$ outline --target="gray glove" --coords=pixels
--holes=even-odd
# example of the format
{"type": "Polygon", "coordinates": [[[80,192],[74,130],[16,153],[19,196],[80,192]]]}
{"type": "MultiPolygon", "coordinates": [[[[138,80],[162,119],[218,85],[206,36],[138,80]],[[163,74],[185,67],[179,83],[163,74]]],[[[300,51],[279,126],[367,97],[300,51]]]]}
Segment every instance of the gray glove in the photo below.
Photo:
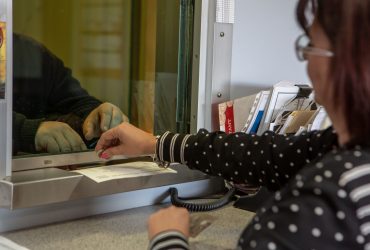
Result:
{"type": "Polygon", "coordinates": [[[36,133],[35,139],[35,143],[36,151],[41,151],[51,153],[56,153],[78,151],[87,150],[86,146],[81,137],[67,124],[62,122],[52,121],[47,121],[41,123],[36,133]]]}
{"type": "Polygon", "coordinates": [[[95,109],[88,115],[83,124],[83,133],[86,140],[91,140],[91,139],[100,137],[101,134],[109,129],[117,126],[123,122],[127,122],[130,120],[122,112],[118,107],[110,103],[103,103],[95,109]]]}

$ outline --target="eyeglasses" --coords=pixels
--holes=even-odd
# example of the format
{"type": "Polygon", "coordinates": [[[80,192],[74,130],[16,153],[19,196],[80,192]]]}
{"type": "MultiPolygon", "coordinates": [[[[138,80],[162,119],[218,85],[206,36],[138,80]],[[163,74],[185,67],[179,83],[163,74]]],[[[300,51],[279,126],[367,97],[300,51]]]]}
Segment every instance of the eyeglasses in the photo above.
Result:
{"type": "Polygon", "coordinates": [[[326,57],[333,57],[334,53],[331,51],[324,49],[314,47],[310,46],[311,43],[309,37],[305,34],[301,34],[297,39],[295,43],[295,45],[296,55],[299,61],[303,61],[307,60],[307,55],[321,56],[326,57]]]}

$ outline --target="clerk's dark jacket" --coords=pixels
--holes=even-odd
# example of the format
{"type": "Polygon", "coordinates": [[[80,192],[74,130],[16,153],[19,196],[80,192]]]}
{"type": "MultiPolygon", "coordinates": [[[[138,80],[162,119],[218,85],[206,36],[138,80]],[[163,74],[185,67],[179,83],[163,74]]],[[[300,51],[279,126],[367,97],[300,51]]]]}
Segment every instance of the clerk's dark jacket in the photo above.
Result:
{"type": "MultiPolygon", "coordinates": [[[[345,249],[370,249],[370,145],[354,145],[346,147],[338,147],[337,134],[330,128],[323,131],[315,131],[296,136],[277,135],[272,132],[266,132],[261,136],[238,133],[227,135],[220,132],[209,133],[203,129],[195,135],[183,135],[168,133],[163,134],[157,142],[156,153],[160,160],[183,163],[194,169],[198,169],[211,175],[221,176],[234,183],[248,183],[265,186],[275,192],[273,196],[267,199],[257,212],[254,218],[244,231],[236,245],[236,249],[265,249],[269,250],[282,249],[334,250],[345,249]]],[[[189,245],[186,238],[180,233],[176,231],[168,231],[157,235],[150,243],[149,249],[188,249],[189,245]]]]}
{"type": "Polygon", "coordinates": [[[56,120],[66,122],[81,134],[81,124],[90,112],[101,104],[101,102],[87,93],[81,86],[78,80],[73,77],[70,69],[64,66],[63,62],[45,47],[31,38],[18,34],[14,34],[13,37],[13,152],[21,151],[26,152],[35,152],[35,147],[34,142],[37,129],[42,121],[49,120],[56,120]]]}

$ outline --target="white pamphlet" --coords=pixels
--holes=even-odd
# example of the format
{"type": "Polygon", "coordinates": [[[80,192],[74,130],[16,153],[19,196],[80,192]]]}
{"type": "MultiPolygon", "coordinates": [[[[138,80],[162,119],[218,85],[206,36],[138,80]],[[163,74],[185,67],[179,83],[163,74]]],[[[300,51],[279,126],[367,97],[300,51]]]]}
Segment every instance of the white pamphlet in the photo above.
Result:
{"type": "Polygon", "coordinates": [[[2,236],[0,236],[0,249],[3,250],[29,250],[29,249],[18,244],[2,236]]]}
{"type": "Polygon", "coordinates": [[[153,175],[171,173],[178,173],[174,170],[169,168],[160,168],[156,163],[152,162],[146,162],[140,161],[142,162],[133,162],[97,167],[82,169],[73,171],[81,174],[89,178],[98,183],[115,179],[132,178],[136,177],[153,175]]]}

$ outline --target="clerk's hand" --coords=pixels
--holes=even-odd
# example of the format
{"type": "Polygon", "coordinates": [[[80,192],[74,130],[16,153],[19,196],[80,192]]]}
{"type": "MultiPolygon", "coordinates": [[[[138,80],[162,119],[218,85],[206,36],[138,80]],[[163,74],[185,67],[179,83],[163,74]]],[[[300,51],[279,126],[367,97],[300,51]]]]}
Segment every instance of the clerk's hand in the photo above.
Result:
{"type": "Polygon", "coordinates": [[[150,240],[156,235],[162,232],[170,230],[176,230],[182,233],[187,239],[189,236],[190,219],[189,212],[184,208],[180,208],[173,206],[170,207],[165,209],[162,209],[155,213],[150,216],[148,222],[148,235],[150,240]]]}
{"type": "Polygon", "coordinates": [[[87,149],[85,144],[80,136],[67,124],[62,122],[52,121],[47,121],[41,123],[36,133],[35,138],[35,145],[36,151],[41,151],[51,153],[56,153],[77,151],[81,151],[87,149]]]}
{"type": "Polygon", "coordinates": [[[96,108],[92,111],[90,113],[85,120],[83,124],[83,133],[86,140],[91,140],[91,139],[100,137],[101,134],[109,129],[117,126],[123,122],[128,122],[128,119],[117,106],[107,102],[102,104],[96,108]]]}
{"type": "Polygon", "coordinates": [[[122,155],[133,156],[145,154],[154,154],[155,150],[156,140],[155,136],[140,129],[128,123],[124,122],[118,126],[109,130],[101,135],[99,140],[95,149],[96,151],[100,152],[100,157],[107,159],[114,155],[122,155]]]}

